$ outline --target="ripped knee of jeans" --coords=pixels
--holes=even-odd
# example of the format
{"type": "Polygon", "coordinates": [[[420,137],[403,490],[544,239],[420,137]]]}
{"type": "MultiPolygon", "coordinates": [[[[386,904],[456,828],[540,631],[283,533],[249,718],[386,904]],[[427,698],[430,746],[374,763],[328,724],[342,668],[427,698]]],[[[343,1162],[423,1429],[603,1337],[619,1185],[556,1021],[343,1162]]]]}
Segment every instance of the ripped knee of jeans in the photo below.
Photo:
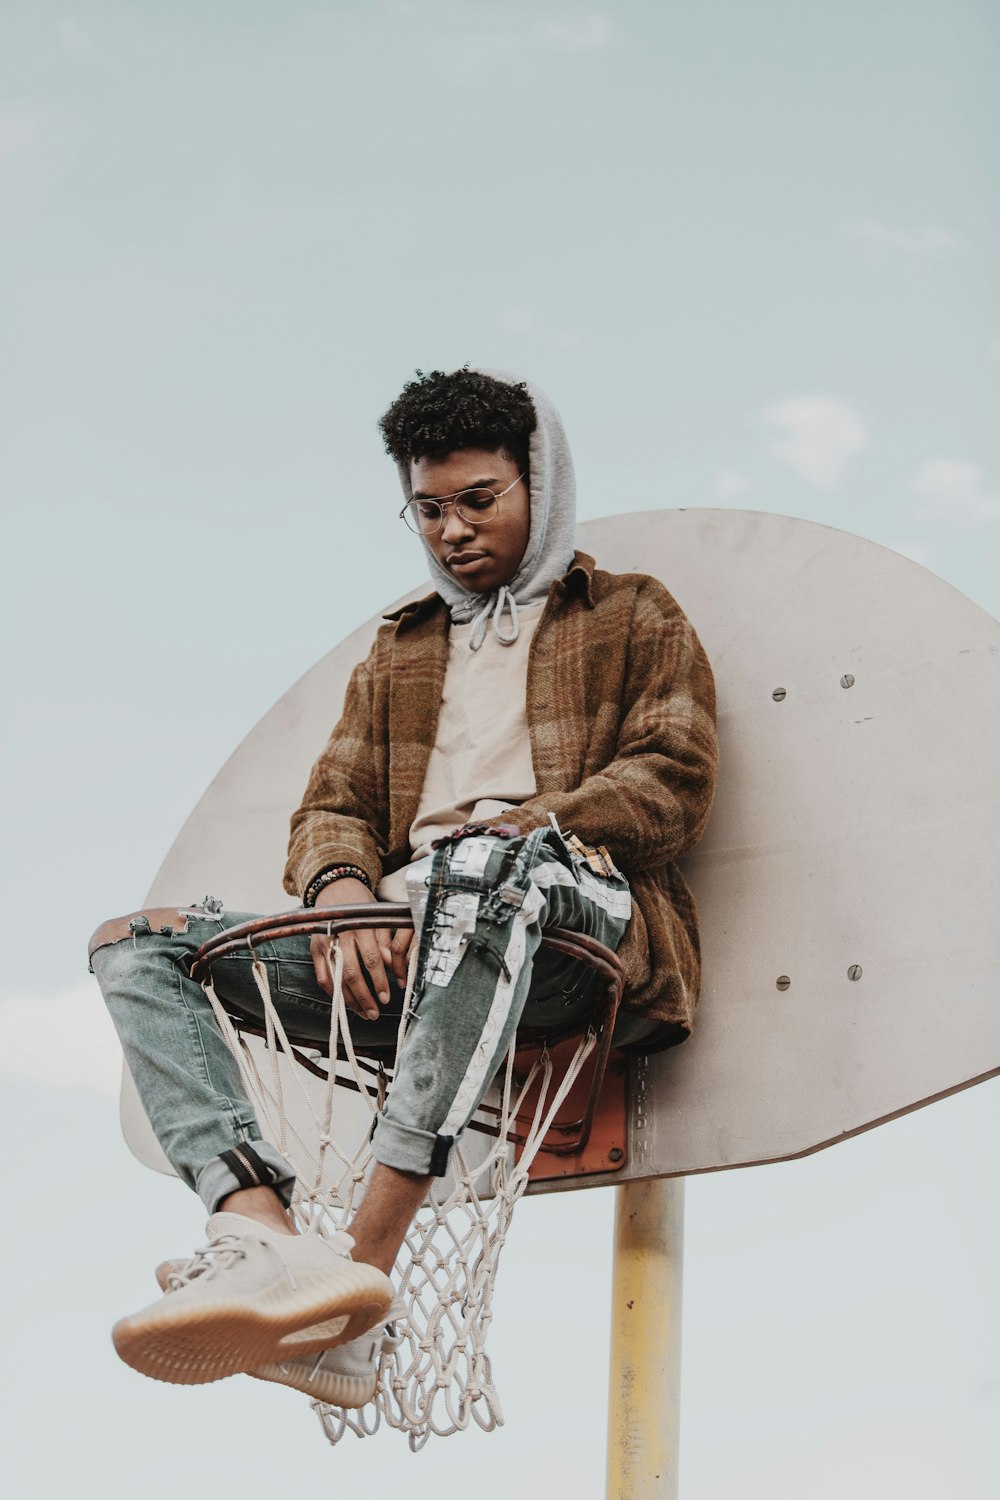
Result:
{"type": "Polygon", "coordinates": [[[150,908],[141,909],[104,922],[96,930],[88,943],[88,970],[93,973],[93,957],[98,950],[124,941],[154,934],[165,936],[179,935],[186,932],[191,918],[219,918],[223,910],[222,902],[213,897],[206,897],[201,904],[184,907],[150,908]]]}

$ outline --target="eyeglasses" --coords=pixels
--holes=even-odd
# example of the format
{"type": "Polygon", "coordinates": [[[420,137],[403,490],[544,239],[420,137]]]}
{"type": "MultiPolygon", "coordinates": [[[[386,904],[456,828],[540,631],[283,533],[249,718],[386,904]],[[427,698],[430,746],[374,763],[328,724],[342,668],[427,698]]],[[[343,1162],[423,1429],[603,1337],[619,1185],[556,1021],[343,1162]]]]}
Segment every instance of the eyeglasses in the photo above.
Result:
{"type": "Polygon", "coordinates": [[[487,488],[475,488],[456,492],[452,497],[417,499],[411,500],[403,508],[399,514],[413,532],[424,536],[436,533],[442,525],[445,511],[448,506],[454,506],[457,515],[468,524],[476,526],[486,523],[497,516],[500,500],[526,475],[522,473],[502,491],[497,493],[487,488]]]}

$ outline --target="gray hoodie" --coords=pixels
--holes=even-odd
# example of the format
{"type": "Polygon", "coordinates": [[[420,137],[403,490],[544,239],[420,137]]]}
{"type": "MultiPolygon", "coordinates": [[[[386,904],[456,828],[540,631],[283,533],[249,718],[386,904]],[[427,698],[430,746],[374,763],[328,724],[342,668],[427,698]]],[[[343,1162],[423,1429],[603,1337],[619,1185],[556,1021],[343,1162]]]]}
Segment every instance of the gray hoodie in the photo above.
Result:
{"type": "MultiPolygon", "coordinates": [[[[469,645],[472,650],[479,650],[491,619],[494,632],[500,643],[509,644],[519,636],[517,607],[545,600],[551,583],[565,574],[573,558],[575,530],[575,478],[571,454],[559,413],[547,395],[528,380],[524,381],[537,415],[537,425],[529,440],[530,514],[529,540],[519,568],[509,583],[491,594],[469,593],[438,562],[428,545],[424,542],[432,583],[449,606],[452,620],[457,623],[473,622],[469,645]]],[[[478,368],[477,372],[512,385],[522,378],[507,371],[478,368]]],[[[407,462],[397,464],[405,499],[413,498],[407,462]]]]}

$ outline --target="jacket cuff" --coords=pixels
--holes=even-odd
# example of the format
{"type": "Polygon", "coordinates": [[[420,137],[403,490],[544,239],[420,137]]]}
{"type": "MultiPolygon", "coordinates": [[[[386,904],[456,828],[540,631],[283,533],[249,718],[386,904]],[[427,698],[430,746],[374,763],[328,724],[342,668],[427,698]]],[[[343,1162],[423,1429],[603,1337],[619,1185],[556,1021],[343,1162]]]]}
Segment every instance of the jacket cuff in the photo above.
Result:
{"type": "Polygon", "coordinates": [[[287,892],[301,900],[312,881],[322,872],[338,865],[354,865],[363,870],[370,881],[372,892],[376,891],[382,876],[381,863],[377,858],[373,859],[369,850],[353,848],[344,844],[322,848],[312,847],[296,861],[289,859],[284,876],[284,887],[287,892]]]}
{"type": "Polygon", "coordinates": [[[547,809],[526,804],[506,809],[495,821],[514,826],[521,833],[527,833],[539,827],[546,826],[551,826],[551,820],[547,809]]]}

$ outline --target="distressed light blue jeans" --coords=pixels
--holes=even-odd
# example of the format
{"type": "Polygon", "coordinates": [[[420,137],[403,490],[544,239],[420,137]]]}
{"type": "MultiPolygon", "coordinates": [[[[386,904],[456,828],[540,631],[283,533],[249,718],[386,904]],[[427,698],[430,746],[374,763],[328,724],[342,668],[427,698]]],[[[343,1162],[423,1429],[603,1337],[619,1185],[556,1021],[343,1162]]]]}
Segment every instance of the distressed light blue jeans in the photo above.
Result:
{"type": "MultiPolygon", "coordinates": [[[[575,961],[546,949],[535,963],[544,927],[559,926],[588,935],[616,950],[631,919],[631,901],[625,877],[597,875],[549,828],[513,839],[487,835],[464,838],[413,864],[407,872],[408,897],[420,935],[411,1018],[384,1109],[378,1117],[373,1143],[374,1159],[405,1172],[444,1175],[450,1153],[503,1061],[522,1016],[534,1026],[564,1021],[586,1007],[587,971],[575,961]]],[[[208,936],[251,919],[252,914],[190,909],[179,927],[155,932],[140,917],[131,936],[96,948],[91,959],[142,1103],[165,1154],[179,1176],[199,1193],[210,1212],[230,1193],[248,1185],[241,1166],[247,1153],[256,1172],[288,1203],[295,1182],[292,1168],[262,1135],[235,1063],[200,983],[189,976],[192,957],[208,936]]],[[[255,953],[266,966],[272,999],[289,1033],[325,1042],[329,1033],[329,998],[317,984],[307,936],[256,945],[255,953]]],[[[212,969],[216,994],[244,1013],[264,1019],[249,950],[218,960],[212,969]]],[[[360,1044],[396,1036],[402,997],[397,989],[377,1021],[350,1016],[351,1036],[360,1044]]]]}

